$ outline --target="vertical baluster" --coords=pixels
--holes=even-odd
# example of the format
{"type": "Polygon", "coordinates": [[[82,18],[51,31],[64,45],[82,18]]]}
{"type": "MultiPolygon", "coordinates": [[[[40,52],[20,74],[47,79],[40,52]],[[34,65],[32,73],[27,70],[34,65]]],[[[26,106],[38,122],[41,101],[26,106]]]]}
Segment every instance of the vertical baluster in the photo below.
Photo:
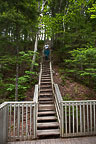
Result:
{"type": "Polygon", "coordinates": [[[69,104],[69,136],[71,133],[71,117],[70,106],[70,102],[69,104]]]}
{"type": "Polygon", "coordinates": [[[89,105],[88,107],[89,103],[87,101],[87,132],[89,132],[89,105]]]}
{"type": "Polygon", "coordinates": [[[62,138],[64,135],[64,110],[63,103],[61,103],[61,106],[62,110],[61,108],[62,114],[62,128],[61,126],[62,130],[62,138]]]}
{"type": "Polygon", "coordinates": [[[11,116],[12,110],[12,104],[10,104],[10,111],[9,118],[10,116],[9,121],[9,135],[11,139],[11,124],[12,126],[11,120],[12,114],[11,116]]]}
{"type": "Polygon", "coordinates": [[[17,131],[18,139],[20,135],[19,131],[20,133],[20,104],[18,104],[18,124],[17,131]]]}
{"type": "Polygon", "coordinates": [[[65,131],[67,137],[67,104],[65,102],[65,131]]]}
{"type": "Polygon", "coordinates": [[[16,104],[14,104],[14,133],[13,131],[14,135],[13,138],[14,136],[14,141],[15,139],[15,125],[16,113],[16,104]]]}
{"type": "Polygon", "coordinates": [[[32,104],[30,104],[30,138],[32,134],[31,130],[32,128],[32,104]]]}
{"type": "Polygon", "coordinates": [[[26,139],[28,136],[28,104],[26,104],[26,139]]]}
{"type": "Polygon", "coordinates": [[[23,124],[24,118],[23,119],[24,111],[24,104],[22,104],[22,141],[23,139],[24,134],[23,130],[24,132],[23,128],[23,124]]]}
{"type": "Polygon", "coordinates": [[[78,103],[76,103],[76,131],[78,135],[78,103]]]}
{"type": "Polygon", "coordinates": [[[96,113],[95,108],[95,101],[94,104],[94,133],[96,133],[96,123],[95,125],[96,121],[96,119],[95,116],[96,118],[95,111],[96,113]]]}
{"type": "Polygon", "coordinates": [[[84,134],[85,132],[85,103],[83,103],[83,120],[84,130],[84,134]]]}
{"type": "Polygon", "coordinates": [[[72,105],[73,117],[73,136],[74,134],[74,102],[72,105]]]}
{"type": "Polygon", "coordinates": [[[81,102],[80,105],[80,131],[82,134],[82,113],[81,102]]]}
{"type": "Polygon", "coordinates": [[[90,101],[90,127],[92,133],[92,103],[90,101]]]}

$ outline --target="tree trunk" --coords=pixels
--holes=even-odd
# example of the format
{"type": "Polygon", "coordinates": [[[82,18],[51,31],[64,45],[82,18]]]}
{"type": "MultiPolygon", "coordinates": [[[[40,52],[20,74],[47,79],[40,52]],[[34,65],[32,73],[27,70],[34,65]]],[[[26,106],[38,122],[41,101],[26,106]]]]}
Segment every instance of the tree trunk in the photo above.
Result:
{"type": "Polygon", "coordinates": [[[16,79],[15,92],[15,101],[18,101],[18,83],[19,71],[19,67],[18,60],[17,58],[16,69],[16,79]]]}

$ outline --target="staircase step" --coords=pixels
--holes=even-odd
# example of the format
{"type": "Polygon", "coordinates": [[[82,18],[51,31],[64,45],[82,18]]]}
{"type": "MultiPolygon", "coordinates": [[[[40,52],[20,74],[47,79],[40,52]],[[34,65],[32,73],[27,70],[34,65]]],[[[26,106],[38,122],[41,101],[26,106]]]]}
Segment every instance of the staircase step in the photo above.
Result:
{"type": "Polygon", "coordinates": [[[39,104],[54,104],[54,102],[52,101],[39,101],[39,104]]]}
{"type": "Polygon", "coordinates": [[[40,76],[45,78],[46,77],[50,77],[50,74],[42,74],[42,76],[40,76]]]}
{"type": "Polygon", "coordinates": [[[53,98],[45,97],[39,97],[39,101],[53,101],[54,99],[53,98]]]}
{"type": "Polygon", "coordinates": [[[49,82],[41,82],[41,85],[49,85],[50,84],[51,85],[53,83],[49,82]]]}
{"type": "Polygon", "coordinates": [[[43,112],[38,112],[39,117],[40,115],[44,116],[51,115],[55,115],[57,113],[54,111],[41,111],[43,112]]]}
{"type": "Polygon", "coordinates": [[[51,79],[41,79],[41,82],[51,82],[51,79]]]}
{"type": "Polygon", "coordinates": [[[41,76],[41,79],[51,79],[50,75],[49,77],[47,76],[45,77],[41,76]]]}
{"type": "Polygon", "coordinates": [[[44,117],[41,116],[37,117],[37,119],[38,122],[41,121],[39,122],[43,121],[41,122],[46,121],[56,121],[57,119],[57,117],[55,116],[42,116],[44,117]]]}
{"type": "Polygon", "coordinates": [[[40,96],[52,96],[52,92],[42,92],[44,93],[40,92],[40,96]]]}
{"type": "Polygon", "coordinates": [[[38,138],[40,136],[57,136],[58,135],[59,137],[60,133],[60,130],[58,129],[53,129],[47,130],[49,129],[45,130],[37,130],[37,134],[38,138]]]}
{"type": "Polygon", "coordinates": [[[48,128],[46,129],[54,128],[58,128],[59,127],[59,123],[57,122],[49,122],[45,123],[37,123],[37,127],[40,129],[45,129],[48,128]]]}
{"type": "Polygon", "coordinates": [[[54,104],[39,104],[39,109],[38,107],[39,111],[54,110],[55,109],[54,104]]]}
{"type": "Polygon", "coordinates": [[[42,85],[41,84],[40,89],[48,89],[49,87],[49,89],[53,87],[50,85],[42,85]]]}
{"type": "Polygon", "coordinates": [[[43,92],[45,93],[46,92],[52,92],[52,89],[40,89],[40,93],[44,93],[43,92]]]}

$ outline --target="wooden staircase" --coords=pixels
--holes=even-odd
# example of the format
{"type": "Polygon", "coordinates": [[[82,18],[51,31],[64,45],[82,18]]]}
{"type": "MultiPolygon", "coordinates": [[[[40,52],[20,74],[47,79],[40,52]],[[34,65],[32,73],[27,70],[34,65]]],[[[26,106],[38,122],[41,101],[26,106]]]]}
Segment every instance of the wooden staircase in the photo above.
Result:
{"type": "Polygon", "coordinates": [[[50,138],[55,137],[55,138],[60,136],[60,132],[59,125],[56,114],[54,102],[54,98],[52,88],[51,77],[50,70],[50,66],[49,62],[44,62],[42,65],[42,72],[40,86],[39,96],[38,101],[39,103],[38,108],[37,125],[37,137],[40,138],[50,138]]]}

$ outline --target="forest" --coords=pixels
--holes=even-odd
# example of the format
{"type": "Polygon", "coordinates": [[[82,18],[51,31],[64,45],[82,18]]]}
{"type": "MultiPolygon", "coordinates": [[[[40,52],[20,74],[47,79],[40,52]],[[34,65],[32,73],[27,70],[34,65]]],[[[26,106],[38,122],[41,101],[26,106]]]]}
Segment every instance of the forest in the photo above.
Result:
{"type": "Polygon", "coordinates": [[[90,88],[96,92],[96,1],[94,0],[19,0],[1,0],[0,3],[0,102],[17,100],[21,101],[26,99],[26,92],[33,86],[38,82],[39,66],[41,58],[41,52],[43,47],[46,40],[51,40],[52,57],[53,65],[57,64],[60,72],[64,80],[66,75],[83,84],[90,88]],[[36,60],[35,63],[32,59],[34,54],[34,47],[36,39],[36,36],[38,36],[38,50],[39,51],[35,52],[36,56],[36,60]],[[32,70],[32,65],[35,67],[32,70]]]}

